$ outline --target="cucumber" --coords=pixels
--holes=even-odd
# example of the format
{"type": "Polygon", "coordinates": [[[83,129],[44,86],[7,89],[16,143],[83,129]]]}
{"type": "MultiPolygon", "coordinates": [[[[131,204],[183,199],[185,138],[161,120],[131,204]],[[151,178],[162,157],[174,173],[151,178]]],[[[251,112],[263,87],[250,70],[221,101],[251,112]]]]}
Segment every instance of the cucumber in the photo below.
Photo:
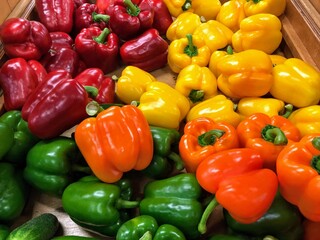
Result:
{"type": "Polygon", "coordinates": [[[58,218],[54,215],[50,213],[44,213],[40,215],[31,219],[19,226],[12,230],[6,240],[49,240],[54,236],[58,229],[60,224],[59,223],[58,218]]]}

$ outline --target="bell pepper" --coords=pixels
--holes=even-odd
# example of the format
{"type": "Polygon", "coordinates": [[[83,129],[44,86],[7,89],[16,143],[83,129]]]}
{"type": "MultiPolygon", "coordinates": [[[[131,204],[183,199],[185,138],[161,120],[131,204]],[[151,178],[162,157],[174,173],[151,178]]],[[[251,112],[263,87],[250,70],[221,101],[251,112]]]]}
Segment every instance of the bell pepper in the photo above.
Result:
{"type": "Polygon", "coordinates": [[[110,6],[111,8],[114,3],[114,0],[96,0],[95,3],[100,11],[107,12],[107,11],[109,8],[110,6]]]}
{"type": "Polygon", "coordinates": [[[208,65],[211,53],[209,48],[206,44],[204,40],[199,35],[191,34],[187,34],[186,37],[174,40],[169,44],[168,50],[168,54],[167,63],[171,70],[175,73],[179,73],[182,69],[191,64],[196,64],[200,66],[200,67],[204,67],[208,65]]]}
{"type": "Polygon", "coordinates": [[[115,98],[115,81],[111,78],[113,77],[105,76],[103,72],[100,68],[87,68],[79,74],[73,79],[77,80],[82,86],[84,86],[87,91],[92,98],[96,101],[101,104],[106,103],[113,103],[115,98]]]}
{"type": "Polygon", "coordinates": [[[154,217],[159,224],[169,224],[173,225],[182,231],[185,235],[187,239],[197,239],[200,235],[197,229],[197,226],[202,214],[202,206],[199,200],[202,192],[202,190],[194,174],[188,173],[180,173],[180,174],[161,180],[155,180],[146,184],[143,190],[144,197],[141,201],[139,207],[140,215],[148,215],[154,217]]]}
{"type": "Polygon", "coordinates": [[[297,58],[288,58],[283,64],[279,64],[273,68],[273,72],[274,82],[270,90],[271,95],[275,98],[279,99],[287,103],[289,103],[298,108],[300,108],[318,104],[320,100],[320,72],[314,68],[314,67],[302,60],[297,58]]]}
{"type": "Polygon", "coordinates": [[[30,20],[22,18],[10,18],[3,22],[0,29],[0,40],[2,41],[4,52],[11,58],[23,58],[26,60],[32,60],[30,59],[38,60],[49,50],[52,42],[49,32],[45,26],[41,23],[37,21],[30,20]]]}
{"type": "Polygon", "coordinates": [[[36,87],[38,83],[37,73],[34,70],[25,59],[21,58],[13,58],[7,60],[2,66],[0,70],[0,87],[3,91],[4,101],[4,107],[7,111],[14,110],[21,110],[27,99],[32,92],[36,87]]]}
{"type": "Polygon", "coordinates": [[[275,115],[271,117],[263,113],[255,113],[241,121],[237,127],[237,131],[241,147],[251,148],[259,151],[264,162],[264,167],[269,168],[275,171],[277,157],[284,147],[292,142],[296,142],[300,140],[301,136],[299,131],[292,122],[283,116],[275,115]]]}
{"type": "Polygon", "coordinates": [[[35,9],[39,18],[40,22],[45,25],[49,32],[61,31],[63,32],[70,33],[73,27],[74,22],[73,18],[74,14],[75,5],[73,0],[35,0],[35,9]]]}
{"type": "Polygon", "coordinates": [[[306,240],[317,240],[317,236],[319,236],[319,230],[320,222],[315,222],[305,219],[303,222],[303,226],[304,232],[303,239],[306,240]]]}
{"type": "Polygon", "coordinates": [[[140,98],[138,107],[142,112],[149,124],[154,126],[172,129],[178,129],[180,124],[187,114],[190,108],[190,104],[188,99],[183,95],[172,87],[167,84],[163,82],[157,81],[149,83],[146,87],[146,92],[143,93],[140,98]]]}
{"type": "Polygon", "coordinates": [[[55,138],[47,140],[41,140],[30,149],[26,157],[26,165],[23,171],[24,179],[35,189],[40,192],[42,192],[57,196],[61,196],[65,188],[71,183],[77,180],[78,176],[82,174],[90,174],[91,172],[90,168],[84,162],[77,146],[73,138],[62,136],[60,136],[55,138]]]}
{"type": "Polygon", "coordinates": [[[240,23],[240,29],[232,35],[232,45],[235,51],[239,52],[250,49],[256,49],[264,52],[268,54],[272,54],[279,46],[282,40],[282,31],[281,33],[282,25],[280,19],[276,16],[272,14],[268,13],[260,13],[244,18],[240,23]]]}
{"type": "Polygon", "coordinates": [[[135,66],[145,71],[150,72],[158,69],[164,67],[167,63],[168,48],[168,44],[166,40],[161,37],[158,31],[154,28],[150,28],[135,38],[129,40],[124,43],[120,48],[120,55],[121,59],[125,65],[130,66],[128,65],[135,66]]]}
{"type": "Polygon", "coordinates": [[[276,115],[280,115],[287,118],[292,114],[293,106],[290,104],[286,104],[281,100],[273,98],[263,97],[243,97],[245,98],[241,98],[237,104],[237,112],[243,116],[248,117],[253,114],[258,113],[263,113],[271,117],[276,115]]]}
{"type": "Polygon", "coordinates": [[[32,134],[29,129],[27,122],[22,119],[20,110],[12,110],[6,112],[0,116],[0,120],[1,126],[4,126],[5,130],[10,132],[10,134],[1,131],[5,138],[2,142],[3,148],[7,145],[11,146],[7,150],[4,155],[0,153],[0,159],[3,161],[10,162],[21,165],[24,165],[26,156],[28,151],[40,140],[32,134]]]}
{"type": "Polygon", "coordinates": [[[120,226],[131,217],[128,210],[137,208],[139,205],[139,201],[133,201],[132,199],[133,187],[129,179],[124,178],[114,183],[105,183],[100,181],[95,177],[91,176],[87,176],[67,186],[62,195],[62,206],[64,210],[76,224],[92,232],[105,236],[115,237],[120,226]]]}
{"type": "Polygon", "coordinates": [[[241,115],[235,112],[235,104],[229,99],[225,95],[219,94],[215,96],[201,102],[192,107],[189,111],[186,117],[187,122],[188,122],[199,117],[208,117],[212,119],[217,123],[222,122],[226,122],[236,127],[242,119],[241,115]]]}
{"type": "Polygon", "coordinates": [[[245,224],[249,224],[255,222],[265,214],[270,207],[277,192],[278,186],[278,181],[276,173],[268,169],[262,168],[263,161],[258,151],[254,149],[244,148],[234,148],[212,154],[200,163],[196,171],[196,178],[202,188],[215,195],[206,208],[199,223],[198,228],[201,233],[206,233],[206,223],[211,213],[216,207],[219,204],[228,211],[231,216],[237,221],[245,224]]]}
{"type": "Polygon", "coordinates": [[[220,22],[226,26],[231,30],[234,32],[238,31],[240,28],[240,22],[246,17],[244,9],[244,5],[245,1],[243,0],[231,0],[223,3],[216,17],[216,21],[220,22]]]}
{"type": "Polygon", "coordinates": [[[94,173],[101,181],[111,183],[118,181],[122,177],[123,173],[132,170],[143,170],[150,164],[153,154],[153,140],[148,123],[142,112],[137,107],[130,105],[126,105],[122,107],[116,106],[112,106],[102,111],[95,117],[86,118],[76,127],[75,134],[75,140],[86,161],[94,173]]]}
{"type": "Polygon", "coordinates": [[[184,128],[183,134],[179,142],[179,150],[181,157],[184,161],[187,172],[196,172],[196,170],[201,161],[202,161],[209,156],[214,153],[225,150],[239,147],[239,143],[237,133],[235,127],[228,123],[217,123],[210,118],[206,117],[199,117],[187,122],[184,128]]]}
{"type": "Polygon", "coordinates": [[[139,101],[139,100],[141,96],[146,90],[147,85],[152,82],[156,81],[156,78],[151,74],[137,67],[133,66],[127,66],[122,70],[121,75],[116,81],[116,96],[123,102],[127,104],[131,104],[132,101],[139,101]]]}
{"type": "Polygon", "coordinates": [[[28,187],[22,176],[21,171],[13,165],[9,163],[5,163],[1,162],[0,165],[0,223],[5,224],[11,224],[20,217],[26,205],[28,198],[28,187]]]}
{"type": "Polygon", "coordinates": [[[311,106],[300,108],[295,110],[290,114],[288,118],[299,130],[301,134],[301,136],[303,136],[314,133],[319,133],[320,131],[320,117],[319,119],[320,113],[320,105],[311,105],[311,106]]]}
{"type": "Polygon", "coordinates": [[[72,49],[73,47],[74,42],[73,39],[68,33],[62,32],[58,31],[60,32],[50,32],[50,35],[52,40],[52,44],[50,49],[56,51],[59,49],[64,48],[68,48],[72,49]]]}
{"type": "Polygon", "coordinates": [[[111,7],[108,11],[110,15],[110,27],[114,33],[118,35],[121,40],[126,41],[135,38],[139,35],[153,26],[154,15],[154,11],[152,6],[150,5],[148,0],[139,0],[134,3],[130,0],[114,0],[114,1],[111,7]]]}
{"type": "MultiPolygon", "coordinates": [[[[240,235],[231,233],[230,234],[226,233],[222,234],[221,232],[220,234],[216,234],[208,238],[207,240],[250,240],[251,238],[247,236],[240,235]]],[[[270,239],[268,240],[272,240],[274,239],[270,239]]]]}
{"type": "Polygon", "coordinates": [[[272,71],[273,69],[272,62],[269,55],[259,50],[251,49],[240,52],[226,55],[217,62],[217,72],[220,73],[217,79],[218,89],[228,96],[232,98],[255,97],[259,97],[267,94],[270,90],[274,81],[272,71]]]}
{"type": "Polygon", "coordinates": [[[0,240],[5,240],[10,233],[10,228],[7,226],[3,224],[0,224],[0,240]]]}
{"type": "Polygon", "coordinates": [[[146,215],[140,215],[129,220],[124,223],[119,229],[116,236],[116,240],[166,240],[164,239],[171,240],[184,240],[186,239],[183,233],[176,227],[170,224],[165,224],[159,225],[154,217],[146,215]]]}
{"type": "Polygon", "coordinates": [[[277,159],[277,171],[281,193],[284,198],[292,204],[297,206],[305,218],[312,221],[319,222],[320,220],[320,210],[319,206],[320,199],[318,194],[319,188],[319,171],[320,141],[320,133],[315,133],[306,135],[298,142],[293,143],[284,148],[280,153],[277,159]]]}
{"type": "Polygon", "coordinates": [[[172,41],[180,38],[184,38],[187,34],[193,34],[194,30],[202,23],[199,15],[196,14],[191,12],[182,12],[178,17],[174,19],[172,23],[168,28],[166,32],[166,36],[169,41],[172,41]]]}
{"type": "Polygon", "coordinates": [[[287,59],[287,58],[279,54],[271,54],[270,57],[274,67],[279,64],[283,64],[287,59]]]}
{"type": "Polygon", "coordinates": [[[11,148],[14,142],[14,130],[11,128],[5,123],[0,122],[0,138],[2,145],[1,143],[0,150],[0,160],[2,160],[2,159],[11,148]]]}
{"type": "Polygon", "coordinates": [[[227,57],[225,56],[233,55],[234,53],[233,48],[229,45],[223,49],[214,51],[211,55],[210,58],[208,67],[216,77],[217,79],[221,73],[217,68],[218,63],[225,58],[227,57]]]}
{"type": "Polygon", "coordinates": [[[172,17],[176,18],[185,11],[188,11],[191,7],[191,1],[189,0],[163,0],[167,7],[172,17]]]}
{"type": "Polygon", "coordinates": [[[47,80],[38,85],[36,89],[32,93],[21,110],[23,119],[28,122],[29,128],[32,134],[42,139],[54,138],[60,135],[64,132],[77,124],[87,117],[86,106],[89,101],[88,95],[83,86],[75,80],[67,77],[69,74],[65,71],[56,71],[48,74],[47,76],[47,80]]]}
{"type": "Polygon", "coordinates": [[[178,75],[176,80],[175,89],[181,93],[189,99],[192,105],[202,101],[210,98],[218,94],[216,78],[209,68],[205,67],[201,67],[196,64],[190,64],[181,70],[178,75]]]}
{"type": "Polygon", "coordinates": [[[35,72],[37,76],[37,82],[38,84],[42,82],[46,78],[47,74],[47,72],[43,65],[39,61],[35,60],[29,60],[28,63],[30,66],[35,72]]]}
{"type": "Polygon", "coordinates": [[[154,146],[154,151],[153,158],[151,162],[146,169],[142,170],[142,173],[149,177],[149,178],[160,179],[164,178],[176,171],[180,171],[184,169],[184,164],[180,156],[177,152],[178,152],[178,146],[180,138],[180,134],[178,130],[174,129],[169,129],[160,127],[150,126],[150,129],[152,134],[154,146]]]}
{"type": "Polygon", "coordinates": [[[108,73],[114,71],[118,67],[119,63],[119,52],[120,44],[118,36],[107,28],[105,28],[102,30],[98,27],[91,27],[82,29],[80,33],[76,36],[75,41],[75,50],[77,51],[87,67],[94,67],[101,68],[104,73],[108,73]]]}
{"type": "Polygon", "coordinates": [[[276,0],[278,1],[270,0],[248,0],[244,5],[245,14],[246,16],[250,16],[261,13],[269,13],[279,17],[279,16],[283,14],[286,8],[286,0],[276,0]]]}
{"type": "Polygon", "coordinates": [[[210,20],[204,23],[203,23],[196,28],[193,34],[196,35],[200,35],[200,38],[204,39],[205,43],[209,48],[211,52],[211,53],[219,49],[221,49],[231,44],[233,32],[228,27],[221,23],[216,20],[210,20]]]}
{"type": "Polygon", "coordinates": [[[94,26],[98,27],[103,30],[104,28],[108,27],[109,19],[110,21],[110,16],[103,13],[105,12],[101,11],[100,11],[97,5],[92,3],[84,3],[78,7],[75,11],[74,16],[74,25],[73,27],[76,33],[78,33],[84,28],[88,28],[94,26]]]}
{"type": "Polygon", "coordinates": [[[266,213],[260,218],[256,222],[249,224],[243,224],[233,219],[231,215],[227,211],[223,211],[225,220],[229,229],[236,233],[243,234],[254,237],[261,238],[270,235],[277,239],[286,240],[298,240],[303,239],[303,233],[302,218],[301,214],[297,208],[289,203],[283,198],[278,191],[270,207],[266,213]]]}

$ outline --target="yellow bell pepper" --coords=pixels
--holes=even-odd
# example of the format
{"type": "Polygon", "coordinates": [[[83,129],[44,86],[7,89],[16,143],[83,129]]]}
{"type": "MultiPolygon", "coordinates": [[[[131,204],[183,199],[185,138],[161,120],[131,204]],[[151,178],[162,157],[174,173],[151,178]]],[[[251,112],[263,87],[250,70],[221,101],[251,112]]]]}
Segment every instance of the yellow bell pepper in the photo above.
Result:
{"type": "Polygon", "coordinates": [[[232,55],[234,53],[232,47],[230,46],[228,46],[226,50],[227,51],[221,50],[217,50],[212,53],[210,57],[208,68],[209,66],[209,68],[213,73],[216,77],[217,79],[221,73],[219,71],[218,73],[217,66],[219,61],[224,58],[224,56],[228,55],[232,55]]]}
{"type": "Polygon", "coordinates": [[[273,66],[277,66],[276,65],[284,63],[287,59],[287,58],[281,55],[275,54],[274,54],[270,55],[270,56],[273,66]]]}
{"type": "Polygon", "coordinates": [[[185,67],[191,64],[196,64],[200,66],[206,66],[208,65],[211,53],[209,47],[206,45],[204,40],[200,36],[193,34],[194,35],[188,34],[183,38],[177,39],[173,41],[169,44],[168,51],[168,65],[173,72],[178,73],[185,67]]]}
{"type": "Polygon", "coordinates": [[[116,90],[115,92],[117,97],[123,102],[127,104],[129,104],[133,101],[138,101],[143,93],[146,91],[146,85],[157,80],[156,79],[155,77],[149,73],[137,67],[133,66],[126,66],[121,73],[121,76],[117,79],[116,84],[116,90]]]}
{"type": "Polygon", "coordinates": [[[168,28],[166,34],[167,39],[171,41],[182,38],[186,37],[187,34],[193,34],[194,30],[201,24],[200,16],[194,13],[190,12],[183,12],[175,19],[173,21],[169,27],[168,28]]]}
{"type": "Polygon", "coordinates": [[[235,32],[240,29],[240,23],[246,16],[244,10],[244,6],[245,0],[231,0],[224,3],[223,3],[218,14],[217,15],[216,20],[220,22],[226,26],[234,32],[235,32]]]}
{"type": "Polygon", "coordinates": [[[271,59],[268,54],[267,54],[262,51],[253,49],[251,50],[247,50],[229,55],[224,56],[217,64],[217,72],[220,74],[217,80],[219,90],[229,97],[239,99],[245,97],[259,97],[264,95],[268,93],[271,88],[273,83],[273,79],[272,70],[273,68],[271,59]]]}
{"type": "Polygon", "coordinates": [[[252,49],[257,49],[263,51],[268,54],[272,54],[279,46],[282,40],[282,34],[281,30],[282,26],[280,19],[274,15],[265,13],[266,14],[258,14],[250,16],[245,18],[241,21],[239,30],[233,34],[232,39],[232,45],[235,51],[238,52],[245,50],[252,49]]]}
{"type": "Polygon", "coordinates": [[[182,13],[185,11],[189,11],[189,10],[191,7],[191,0],[163,0],[167,7],[171,15],[176,18],[177,17],[182,13]]]}
{"type": "Polygon", "coordinates": [[[216,122],[227,122],[235,127],[236,127],[243,118],[239,114],[234,111],[236,105],[229,99],[224,95],[220,94],[217,95],[199,103],[193,106],[188,113],[186,117],[187,122],[197,118],[200,117],[208,117],[212,119],[216,122]]]}
{"type": "Polygon", "coordinates": [[[205,41],[206,45],[210,48],[211,52],[211,53],[219,49],[221,49],[231,44],[233,32],[228,27],[221,23],[216,20],[209,20],[196,28],[193,34],[198,35],[205,41]]]}
{"type": "Polygon", "coordinates": [[[279,16],[283,14],[286,8],[286,0],[247,0],[245,4],[244,3],[244,8],[246,16],[250,16],[261,13],[268,13],[272,14],[276,16],[279,16]]]}
{"type": "Polygon", "coordinates": [[[302,136],[303,136],[314,133],[320,133],[320,105],[311,105],[311,106],[300,108],[292,112],[288,119],[298,128],[302,136]]]}
{"type": "Polygon", "coordinates": [[[149,83],[146,88],[146,92],[144,92],[140,98],[138,107],[143,113],[147,120],[150,125],[161,127],[174,129],[178,129],[181,121],[185,118],[190,108],[190,104],[188,98],[183,95],[175,89],[167,84],[159,81],[154,81],[156,82],[149,83]]]}
{"type": "Polygon", "coordinates": [[[275,98],[280,99],[285,102],[289,103],[298,108],[314,105],[319,103],[320,97],[320,72],[315,69],[314,67],[302,60],[297,58],[289,58],[282,64],[276,65],[273,69],[274,82],[270,90],[271,95],[275,98]]]}
{"type": "Polygon", "coordinates": [[[175,88],[178,91],[188,98],[191,102],[191,104],[197,103],[217,95],[217,83],[216,78],[209,68],[205,67],[201,67],[195,64],[191,64],[181,70],[177,77],[175,88]]]}

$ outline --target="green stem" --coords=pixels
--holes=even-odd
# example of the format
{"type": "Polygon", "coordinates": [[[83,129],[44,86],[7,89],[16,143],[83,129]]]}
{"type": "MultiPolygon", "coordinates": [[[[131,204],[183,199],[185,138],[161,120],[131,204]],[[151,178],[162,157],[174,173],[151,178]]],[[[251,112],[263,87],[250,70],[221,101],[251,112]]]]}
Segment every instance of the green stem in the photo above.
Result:
{"type": "Polygon", "coordinates": [[[140,12],[140,8],[137,5],[133,4],[131,0],[125,0],[123,1],[126,6],[127,12],[129,14],[132,16],[138,16],[140,12]]]}
{"type": "Polygon", "coordinates": [[[94,99],[95,98],[97,97],[98,93],[98,89],[96,87],[90,86],[84,86],[85,89],[89,96],[94,99]]]}
{"type": "Polygon", "coordinates": [[[289,104],[285,105],[284,109],[284,113],[280,115],[283,117],[288,118],[291,114],[293,110],[293,106],[292,104],[289,104]]]}
{"type": "Polygon", "coordinates": [[[92,174],[92,171],[90,167],[86,166],[82,166],[78,164],[72,164],[71,167],[71,171],[74,172],[80,172],[90,174],[92,174]]]}
{"type": "Polygon", "coordinates": [[[104,44],[106,39],[110,32],[110,30],[108,28],[104,28],[100,35],[97,37],[95,37],[92,39],[98,43],[104,44]]]}
{"type": "Polygon", "coordinates": [[[88,103],[86,107],[86,111],[89,116],[94,116],[98,114],[100,112],[104,110],[100,105],[99,103],[95,101],[92,101],[88,103]]]}
{"type": "Polygon", "coordinates": [[[184,169],[184,163],[181,158],[180,155],[174,152],[169,152],[171,153],[167,156],[168,158],[169,159],[173,161],[175,165],[175,168],[180,171],[180,170],[184,169]]]}
{"type": "Polygon", "coordinates": [[[314,139],[313,137],[312,143],[313,147],[317,149],[318,150],[320,150],[320,137],[315,137],[314,139]]]}
{"type": "Polygon", "coordinates": [[[228,55],[233,55],[234,52],[232,46],[230,45],[228,45],[226,51],[228,55]]]}
{"type": "Polygon", "coordinates": [[[139,206],[140,202],[138,201],[131,201],[122,199],[118,199],[116,203],[116,207],[117,209],[130,208],[135,208],[139,206]]]}
{"type": "Polygon", "coordinates": [[[94,22],[104,22],[108,23],[110,19],[110,16],[105,14],[99,14],[95,12],[92,13],[92,18],[94,22]]]}
{"type": "Polygon", "coordinates": [[[140,105],[140,102],[135,100],[134,100],[129,104],[137,107],[140,105]]]}
{"type": "Polygon", "coordinates": [[[189,96],[188,96],[192,103],[195,103],[203,100],[204,98],[205,93],[204,92],[203,90],[193,90],[195,89],[191,90],[189,96]]]}
{"type": "Polygon", "coordinates": [[[182,10],[185,11],[189,10],[192,6],[192,0],[186,0],[184,4],[182,6],[182,10]]]}
{"type": "Polygon", "coordinates": [[[207,229],[207,220],[208,220],[210,216],[213,211],[219,204],[216,199],[217,198],[213,198],[207,206],[203,213],[199,223],[198,226],[198,231],[202,234],[206,233],[207,229]]]}
{"type": "Polygon", "coordinates": [[[197,47],[193,44],[192,36],[191,34],[187,34],[186,37],[188,41],[188,45],[186,47],[185,46],[184,53],[191,57],[197,56],[198,55],[198,51],[197,47]]]}
{"type": "Polygon", "coordinates": [[[261,134],[263,139],[267,141],[271,142],[276,145],[286,145],[288,141],[285,135],[281,129],[272,125],[266,125],[262,130],[261,134]]]}
{"type": "MultiPolygon", "coordinates": [[[[320,175],[320,155],[316,155],[318,156],[313,156],[311,161],[311,165],[320,175]]],[[[313,137],[312,143],[313,147],[317,149],[318,150],[320,150],[320,137],[315,137],[314,139],[313,137]]]]}
{"type": "Polygon", "coordinates": [[[262,0],[251,0],[256,4],[257,4],[262,0]]]}
{"type": "Polygon", "coordinates": [[[223,136],[225,132],[221,130],[217,129],[215,129],[204,133],[205,134],[201,134],[198,138],[198,144],[203,147],[209,145],[214,145],[217,139],[223,136]]]}

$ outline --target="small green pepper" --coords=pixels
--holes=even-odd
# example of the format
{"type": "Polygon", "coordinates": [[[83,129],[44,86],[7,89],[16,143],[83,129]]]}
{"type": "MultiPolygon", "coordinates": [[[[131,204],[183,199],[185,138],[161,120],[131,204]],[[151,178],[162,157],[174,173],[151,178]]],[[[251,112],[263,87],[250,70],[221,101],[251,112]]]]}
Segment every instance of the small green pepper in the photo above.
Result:
{"type": "Polygon", "coordinates": [[[5,240],[10,233],[10,230],[8,226],[1,224],[0,225],[0,240],[5,240]]]}

